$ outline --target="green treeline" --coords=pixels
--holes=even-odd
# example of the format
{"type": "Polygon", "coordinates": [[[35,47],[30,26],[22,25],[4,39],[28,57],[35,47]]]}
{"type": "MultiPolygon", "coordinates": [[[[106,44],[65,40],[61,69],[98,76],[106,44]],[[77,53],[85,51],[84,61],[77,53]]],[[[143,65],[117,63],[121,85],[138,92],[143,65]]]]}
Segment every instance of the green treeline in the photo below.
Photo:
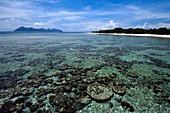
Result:
{"type": "Polygon", "coordinates": [[[170,29],[165,28],[153,29],[149,29],[135,28],[136,29],[130,28],[126,29],[120,28],[116,28],[114,29],[106,30],[92,31],[92,33],[123,33],[132,34],[130,33],[135,34],[157,34],[166,35],[170,35],[170,29]]]}

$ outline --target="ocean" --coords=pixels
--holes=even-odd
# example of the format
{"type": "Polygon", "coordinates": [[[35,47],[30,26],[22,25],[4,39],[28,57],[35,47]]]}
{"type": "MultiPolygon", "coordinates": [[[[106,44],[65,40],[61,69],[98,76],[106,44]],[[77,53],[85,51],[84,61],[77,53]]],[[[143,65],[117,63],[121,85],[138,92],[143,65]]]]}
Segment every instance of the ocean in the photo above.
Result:
{"type": "Polygon", "coordinates": [[[0,33],[0,113],[18,112],[28,113],[32,112],[39,113],[75,113],[126,113],[130,112],[139,113],[169,113],[170,111],[170,39],[163,38],[145,37],[121,36],[116,36],[102,35],[83,33],[18,33],[12,32],[10,33],[0,33]]]}

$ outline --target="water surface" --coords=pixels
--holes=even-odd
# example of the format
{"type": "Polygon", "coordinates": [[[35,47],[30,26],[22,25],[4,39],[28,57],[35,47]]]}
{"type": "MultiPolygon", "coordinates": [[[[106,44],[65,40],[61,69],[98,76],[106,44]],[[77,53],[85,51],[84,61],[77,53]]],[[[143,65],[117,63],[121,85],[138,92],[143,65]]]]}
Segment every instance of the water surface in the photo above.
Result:
{"type": "Polygon", "coordinates": [[[166,39],[146,37],[108,36],[110,35],[98,35],[82,33],[1,33],[0,36],[0,112],[43,112],[48,111],[49,113],[60,112],[66,113],[75,112],[80,113],[113,112],[117,113],[124,112],[134,112],[157,113],[162,112],[166,113],[170,112],[170,92],[170,39],[166,39]]]}

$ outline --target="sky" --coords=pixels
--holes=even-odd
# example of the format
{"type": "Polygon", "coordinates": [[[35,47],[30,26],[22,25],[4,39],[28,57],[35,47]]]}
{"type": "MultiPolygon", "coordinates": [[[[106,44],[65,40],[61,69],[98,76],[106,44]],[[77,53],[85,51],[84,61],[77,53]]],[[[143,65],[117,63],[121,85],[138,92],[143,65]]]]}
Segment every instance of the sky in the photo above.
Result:
{"type": "Polygon", "coordinates": [[[39,28],[54,28],[61,29],[64,31],[92,31],[102,29],[112,29],[117,27],[128,28],[132,27],[135,28],[143,28],[147,29],[150,28],[154,28],[165,27],[170,28],[170,0],[0,0],[0,31],[11,31],[21,26],[39,28]]]}

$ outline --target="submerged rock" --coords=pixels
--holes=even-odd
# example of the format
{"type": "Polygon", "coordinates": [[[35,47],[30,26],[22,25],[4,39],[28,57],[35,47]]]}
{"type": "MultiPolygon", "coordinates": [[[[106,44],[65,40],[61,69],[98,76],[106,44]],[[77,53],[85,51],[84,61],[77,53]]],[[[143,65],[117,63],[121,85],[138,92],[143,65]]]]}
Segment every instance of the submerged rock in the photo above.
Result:
{"type": "Polygon", "coordinates": [[[124,101],[120,98],[115,98],[116,101],[121,104],[122,107],[125,108],[129,109],[129,112],[134,112],[134,107],[129,103],[125,101],[124,101]]]}
{"type": "Polygon", "coordinates": [[[36,93],[37,96],[40,97],[47,94],[52,92],[52,89],[48,89],[47,87],[47,89],[41,88],[37,90],[36,93]]]}
{"type": "Polygon", "coordinates": [[[33,104],[32,103],[28,101],[28,102],[25,103],[26,108],[27,107],[29,107],[33,104]]]}
{"type": "Polygon", "coordinates": [[[21,104],[17,104],[10,101],[8,101],[4,103],[0,109],[0,113],[18,113],[22,112],[23,106],[21,104]]]}
{"type": "Polygon", "coordinates": [[[35,112],[38,108],[39,107],[38,104],[31,104],[33,105],[29,106],[31,112],[35,112]]]}
{"type": "Polygon", "coordinates": [[[34,74],[30,76],[26,79],[44,79],[48,76],[41,74],[34,74]]]}
{"type": "Polygon", "coordinates": [[[21,76],[29,72],[28,70],[22,69],[17,69],[19,70],[12,71],[8,71],[0,74],[0,76],[4,78],[15,77],[21,76]]]}
{"type": "Polygon", "coordinates": [[[108,87],[102,84],[94,83],[96,84],[89,85],[87,88],[87,94],[93,99],[99,101],[103,101],[109,99],[111,96],[112,98],[113,92],[109,87],[108,87]]]}
{"type": "Polygon", "coordinates": [[[0,73],[0,89],[4,89],[12,87],[17,83],[18,79],[19,76],[23,76],[25,74],[29,72],[29,71],[23,69],[19,69],[14,71],[9,71],[2,73],[0,73]]]}
{"type": "Polygon", "coordinates": [[[70,65],[66,64],[64,64],[61,66],[57,68],[61,71],[62,71],[70,69],[74,69],[74,67],[70,65]]]}
{"type": "Polygon", "coordinates": [[[39,113],[53,113],[51,111],[43,109],[40,109],[36,112],[39,113]]]}
{"type": "Polygon", "coordinates": [[[89,104],[91,101],[91,99],[88,95],[84,97],[79,99],[80,103],[83,104],[89,104]]]}
{"type": "Polygon", "coordinates": [[[28,95],[32,94],[34,89],[31,87],[32,88],[27,88],[23,87],[22,89],[21,87],[21,94],[24,95],[28,96],[28,95]]]}
{"type": "Polygon", "coordinates": [[[134,73],[136,72],[129,72],[128,71],[127,76],[134,79],[138,78],[138,76],[134,73]]]}
{"type": "Polygon", "coordinates": [[[0,109],[0,112],[3,113],[9,113],[15,110],[15,104],[9,101],[5,103],[4,103],[0,109]]]}
{"type": "Polygon", "coordinates": [[[14,76],[22,76],[30,71],[23,69],[19,69],[14,71],[13,72],[14,76]]]}
{"type": "Polygon", "coordinates": [[[0,79],[0,89],[6,89],[12,87],[16,84],[16,82],[15,78],[12,78],[8,79],[0,79]]]}
{"type": "Polygon", "coordinates": [[[126,94],[126,91],[124,87],[120,85],[116,85],[118,86],[112,86],[112,89],[114,92],[115,93],[123,96],[124,95],[126,94]]]}
{"type": "Polygon", "coordinates": [[[57,112],[61,112],[66,113],[64,112],[70,111],[68,110],[72,107],[73,103],[72,99],[65,95],[61,95],[63,94],[59,95],[55,97],[55,101],[53,105],[55,105],[55,111],[57,112]]]}

